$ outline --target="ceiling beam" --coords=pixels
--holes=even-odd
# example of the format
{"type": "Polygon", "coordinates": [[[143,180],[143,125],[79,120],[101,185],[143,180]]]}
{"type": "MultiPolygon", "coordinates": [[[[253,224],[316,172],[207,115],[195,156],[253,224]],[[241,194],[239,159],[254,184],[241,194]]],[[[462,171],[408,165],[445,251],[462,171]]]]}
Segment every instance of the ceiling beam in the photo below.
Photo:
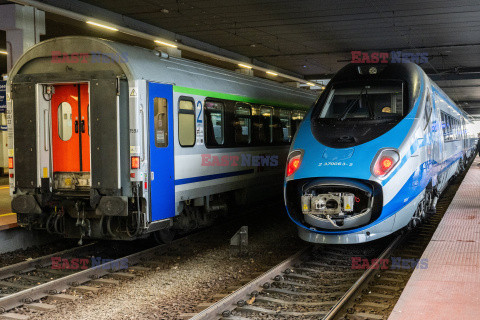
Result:
{"type": "Polygon", "coordinates": [[[240,63],[247,63],[257,70],[266,72],[271,71],[278,73],[278,76],[286,79],[303,83],[307,82],[302,75],[270,65],[255,59],[206,43],[175,33],[117,13],[92,5],[76,0],[9,0],[12,2],[28,6],[31,6],[43,11],[52,13],[82,22],[89,20],[104,22],[110,26],[116,28],[121,32],[136,37],[152,41],[152,47],[155,39],[173,42],[178,46],[178,49],[187,51],[236,65],[240,63]]]}
{"type": "Polygon", "coordinates": [[[342,54],[349,55],[352,51],[373,52],[382,52],[401,51],[416,52],[424,50],[439,50],[452,48],[456,48],[473,47],[480,46],[480,43],[465,43],[463,44],[455,44],[435,46],[422,46],[413,48],[411,47],[386,48],[364,49],[338,50],[330,50],[311,52],[301,52],[277,54],[252,56],[255,58],[265,58],[298,57],[324,55],[329,55],[342,54]]]}

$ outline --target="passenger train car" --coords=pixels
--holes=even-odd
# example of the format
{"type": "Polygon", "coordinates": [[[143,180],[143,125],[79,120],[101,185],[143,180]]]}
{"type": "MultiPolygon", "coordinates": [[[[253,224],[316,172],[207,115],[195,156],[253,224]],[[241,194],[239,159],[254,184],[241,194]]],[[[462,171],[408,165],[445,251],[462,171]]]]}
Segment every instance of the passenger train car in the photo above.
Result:
{"type": "Polygon", "coordinates": [[[439,196],[451,178],[468,167],[475,156],[478,139],[471,120],[417,65],[409,63],[378,65],[349,64],[337,73],[302,122],[289,154],[284,187],[284,194],[288,214],[298,227],[300,237],[304,240],[316,243],[346,244],[366,242],[381,238],[405,227],[414,227],[429,214],[433,213],[439,196]]]}
{"type": "Polygon", "coordinates": [[[171,56],[161,52],[95,38],[81,37],[65,37],[45,41],[28,50],[13,67],[8,79],[9,147],[10,183],[13,209],[18,215],[19,225],[33,229],[41,229],[67,237],[123,239],[135,239],[153,233],[167,241],[172,234],[166,230],[187,231],[210,223],[215,215],[231,206],[235,206],[282,191],[285,163],[291,139],[306,111],[317,97],[308,91],[171,56]]]}

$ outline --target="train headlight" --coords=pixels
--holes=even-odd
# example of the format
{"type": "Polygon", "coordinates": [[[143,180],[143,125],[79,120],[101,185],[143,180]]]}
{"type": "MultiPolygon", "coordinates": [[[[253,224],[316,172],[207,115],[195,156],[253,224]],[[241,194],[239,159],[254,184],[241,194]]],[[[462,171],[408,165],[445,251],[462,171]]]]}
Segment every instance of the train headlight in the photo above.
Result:
{"type": "Polygon", "coordinates": [[[302,159],[303,154],[302,151],[298,150],[293,150],[289,155],[287,161],[287,167],[286,176],[288,177],[292,175],[297,171],[300,166],[302,159]]]}
{"type": "Polygon", "coordinates": [[[383,178],[387,176],[393,169],[399,161],[400,157],[398,151],[394,149],[383,149],[378,152],[372,163],[371,170],[373,175],[379,178],[383,178]]]}

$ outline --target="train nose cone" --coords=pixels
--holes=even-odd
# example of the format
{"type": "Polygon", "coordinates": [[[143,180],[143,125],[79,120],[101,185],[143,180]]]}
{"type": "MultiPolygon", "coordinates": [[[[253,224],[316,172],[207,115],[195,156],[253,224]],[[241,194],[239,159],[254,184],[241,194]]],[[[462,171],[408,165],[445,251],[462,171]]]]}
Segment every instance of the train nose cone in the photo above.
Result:
{"type": "Polygon", "coordinates": [[[323,154],[323,158],[326,160],[331,161],[340,161],[348,159],[352,157],[354,153],[355,148],[339,149],[330,148],[326,148],[323,154]]]}

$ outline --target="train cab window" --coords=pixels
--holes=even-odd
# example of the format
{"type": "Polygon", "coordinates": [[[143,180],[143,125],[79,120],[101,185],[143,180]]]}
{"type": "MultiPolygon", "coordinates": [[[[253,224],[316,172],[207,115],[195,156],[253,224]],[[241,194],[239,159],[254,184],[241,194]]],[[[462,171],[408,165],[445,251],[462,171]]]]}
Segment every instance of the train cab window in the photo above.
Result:
{"type": "Polygon", "coordinates": [[[386,121],[399,120],[405,115],[404,111],[403,94],[403,84],[398,82],[390,84],[374,84],[361,86],[348,84],[338,85],[331,90],[325,104],[321,108],[318,119],[327,119],[340,121],[351,120],[364,120],[362,121],[386,119],[386,121]]]}
{"type": "Polygon", "coordinates": [[[181,97],[179,101],[178,122],[178,136],[179,142],[182,147],[192,147],[195,143],[195,139],[196,135],[195,130],[195,117],[194,100],[190,98],[185,97],[181,97]]]}
{"type": "Polygon", "coordinates": [[[280,110],[279,113],[279,136],[278,140],[276,139],[277,143],[278,142],[287,144],[291,142],[292,133],[291,132],[291,123],[292,121],[291,116],[291,112],[287,110],[280,110]]]}
{"type": "Polygon", "coordinates": [[[234,116],[233,126],[234,128],[235,143],[241,145],[249,144],[251,141],[251,117],[252,115],[251,106],[242,105],[240,106],[236,106],[234,116]]]}
{"type": "Polygon", "coordinates": [[[219,146],[224,144],[224,113],[225,107],[223,102],[213,101],[205,101],[205,114],[204,116],[205,120],[206,142],[206,146],[219,146]]]}
{"type": "Polygon", "coordinates": [[[72,109],[71,105],[67,102],[62,102],[58,107],[58,134],[61,140],[66,141],[70,140],[72,136],[72,109]]]}
{"type": "Polygon", "coordinates": [[[168,115],[167,116],[168,108],[167,99],[163,98],[158,98],[154,98],[154,117],[155,139],[155,147],[168,147],[168,115]]]}

